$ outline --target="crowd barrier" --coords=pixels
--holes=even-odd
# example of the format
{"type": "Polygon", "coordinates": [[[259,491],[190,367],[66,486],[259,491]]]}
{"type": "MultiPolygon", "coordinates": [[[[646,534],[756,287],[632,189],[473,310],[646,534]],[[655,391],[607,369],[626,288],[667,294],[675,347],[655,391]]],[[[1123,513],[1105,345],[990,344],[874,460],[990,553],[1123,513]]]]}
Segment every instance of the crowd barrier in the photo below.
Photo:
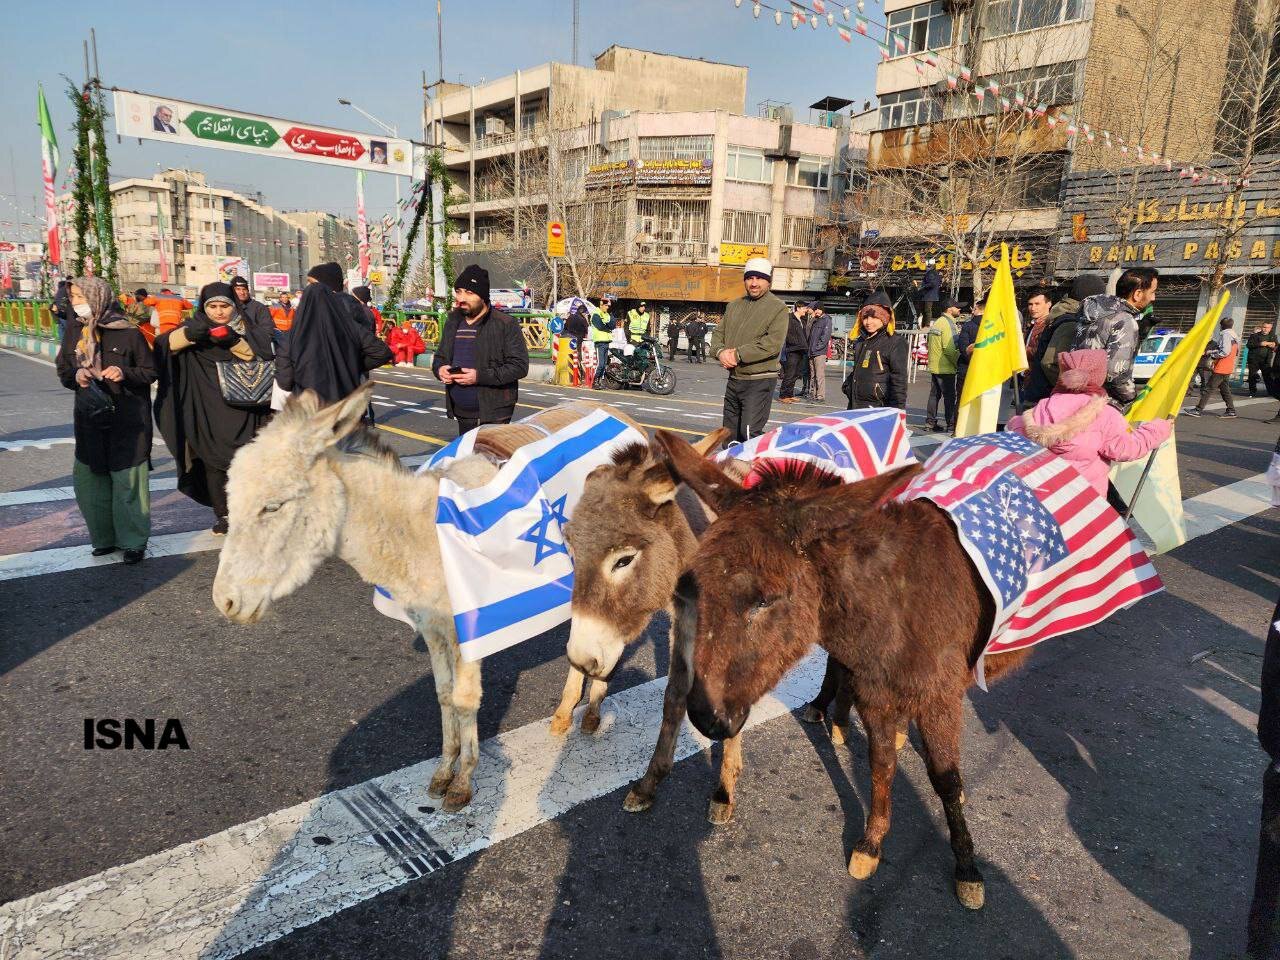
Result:
{"type": "MultiPolygon", "coordinates": [[[[513,312],[509,314],[520,323],[525,342],[531,357],[550,358],[550,334],[547,324],[552,314],[513,312]]],[[[441,311],[430,313],[397,310],[384,312],[385,318],[394,320],[397,324],[407,320],[417,330],[430,352],[438,346],[446,313],[441,311]]]]}
{"type": "Polygon", "coordinates": [[[0,331],[54,341],[57,337],[57,326],[51,310],[51,301],[43,300],[11,300],[0,300],[0,331]]]}

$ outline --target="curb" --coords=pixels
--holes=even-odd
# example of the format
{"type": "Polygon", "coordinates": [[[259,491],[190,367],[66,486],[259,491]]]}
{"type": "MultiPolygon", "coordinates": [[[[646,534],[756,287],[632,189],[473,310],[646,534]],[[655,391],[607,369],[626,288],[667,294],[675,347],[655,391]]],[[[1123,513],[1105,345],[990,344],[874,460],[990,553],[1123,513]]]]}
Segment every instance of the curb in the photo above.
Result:
{"type": "Polygon", "coordinates": [[[60,345],[55,341],[33,336],[8,332],[0,332],[0,346],[51,360],[56,358],[60,345]]]}

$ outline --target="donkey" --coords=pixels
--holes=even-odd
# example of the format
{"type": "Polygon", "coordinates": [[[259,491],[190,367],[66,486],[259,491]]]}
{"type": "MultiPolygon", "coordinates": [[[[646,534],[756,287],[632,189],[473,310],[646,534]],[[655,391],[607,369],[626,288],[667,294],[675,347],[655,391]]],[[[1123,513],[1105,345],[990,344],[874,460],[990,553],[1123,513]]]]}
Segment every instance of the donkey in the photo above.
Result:
{"type": "Polygon", "coordinates": [[[304,585],[324,560],[335,555],[349,563],[366,582],[385,585],[407,611],[428,646],[442,718],[442,758],[430,782],[429,796],[444,800],[443,810],[454,813],[469,804],[478,752],[476,717],[481,697],[480,664],[461,659],[445,585],[435,521],[440,477],[445,476],[469,489],[491,481],[499,468],[485,456],[469,456],[453,462],[445,471],[415,474],[404,468],[396,454],[360,423],[374,385],[371,381],[337,403],[323,408],[313,392],[294,398],[250,444],[238,451],[229,472],[228,495],[230,527],[213,586],[213,603],[225,617],[240,624],[257,621],[272,603],[304,585]],[[388,501],[404,506],[393,515],[384,509],[388,501]]]}
{"type": "MultiPolygon", "coordinates": [[[[588,706],[581,719],[583,733],[594,733],[600,722],[599,708],[611,676],[626,647],[638,639],[659,609],[672,614],[671,599],[678,578],[714,516],[688,487],[678,483],[664,459],[657,458],[648,445],[634,444],[615,452],[612,463],[598,467],[589,474],[565,536],[573,555],[575,571],[568,655],[571,664],[560,704],[551,720],[551,732],[558,735],[568,732],[585,677],[591,678],[588,706]]],[[[683,718],[690,677],[687,653],[672,649],[659,739],[644,777],[632,787],[623,804],[627,812],[640,812],[651,808],[659,785],[673,767],[675,745],[683,718]]],[[[720,826],[732,818],[735,785],[742,767],[740,740],[736,735],[726,740],[720,767],[719,784],[709,803],[708,820],[720,826]]],[[[845,669],[830,659],[823,691],[806,710],[806,715],[819,723],[840,685],[845,669]]],[[[729,434],[721,428],[690,446],[702,458],[716,451],[729,434]]],[[[837,708],[832,738],[842,743],[840,718],[847,722],[850,703],[837,708]]],[[[748,465],[731,460],[724,469],[738,481],[746,476],[748,465]]]]}
{"type": "MultiPolygon", "coordinates": [[[[762,482],[748,490],[672,434],[660,430],[655,439],[676,474],[719,514],[676,586],[674,627],[676,646],[692,650],[688,714],[695,727],[713,740],[738,736],[752,705],[817,643],[849,670],[848,688],[867,734],[872,778],[871,812],[849,862],[850,875],[867,880],[878,867],[890,821],[891,784],[896,770],[895,730],[910,719],[916,722],[931,783],[943,803],[955,860],[955,893],[966,909],[981,909],[986,895],[964,815],[960,757],[964,696],[993,624],[995,606],[945,512],[927,501],[894,502],[891,498],[922,467],[916,463],[850,485],[808,464],[764,469],[762,482]],[[927,567],[945,570],[936,600],[925,605],[912,598],[909,571],[927,567]]],[[[992,681],[1025,660],[1028,650],[987,657],[985,677],[992,681]]]]}

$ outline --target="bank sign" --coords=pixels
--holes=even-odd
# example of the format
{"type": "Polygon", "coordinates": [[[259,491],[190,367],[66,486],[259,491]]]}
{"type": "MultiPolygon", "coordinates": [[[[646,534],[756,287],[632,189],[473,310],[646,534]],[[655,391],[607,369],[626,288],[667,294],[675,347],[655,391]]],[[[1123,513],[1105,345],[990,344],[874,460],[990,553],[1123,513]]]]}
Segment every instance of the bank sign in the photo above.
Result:
{"type": "Polygon", "coordinates": [[[1067,180],[1059,234],[1057,273],[1066,276],[1091,272],[1108,272],[1115,267],[1150,266],[1176,274],[1205,274],[1222,262],[1229,275],[1266,272],[1280,267],[1280,169],[1255,174],[1240,192],[1226,186],[1192,182],[1160,167],[1120,174],[1096,172],[1074,174],[1067,180]]]}
{"type": "Polygon", "coordinates": [[[117,135],[133,137],[346,167],[369,172],[421,177],[425,164],[425,149],[406,140],[341,130],[118,89],[113,91],[117,135]]]}

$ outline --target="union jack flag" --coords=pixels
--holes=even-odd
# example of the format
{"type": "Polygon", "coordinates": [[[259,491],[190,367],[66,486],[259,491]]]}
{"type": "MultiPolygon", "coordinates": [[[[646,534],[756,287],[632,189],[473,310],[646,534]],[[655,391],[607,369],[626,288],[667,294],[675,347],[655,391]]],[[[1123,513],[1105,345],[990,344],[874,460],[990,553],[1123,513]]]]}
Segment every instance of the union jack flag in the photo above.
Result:
{"type": "MultiPolygon", "coordinates": [[[[790,423],[746,442],[731,445],[717,458],[750,461],[769,461],[788,460],[812,463],[839,475],[846,482],[852,482],[879,474],[891,468],[915,462],[910,446],[905,412],[890,408],[872,408],[853,411],[839,411],[790,423]]],[[[752,485],[752,475],[747,478],[746,485],[752,485]]]]}
{"type": "MultiPolygon", "coordinates": [[[[951,515],[965,549],[991,593],[996,609],[993,631],[982,655],[1010,652],[1099,623],[1117,611],[1163,589],[1162,580],[1127,525],[1073,466],[1019,434],[997,433],[947,441],[899,496],[899,500],[928,499],[951,515]]],[[[976,671],[980,684],[983,676],[981,656],[976,671]]]]}

